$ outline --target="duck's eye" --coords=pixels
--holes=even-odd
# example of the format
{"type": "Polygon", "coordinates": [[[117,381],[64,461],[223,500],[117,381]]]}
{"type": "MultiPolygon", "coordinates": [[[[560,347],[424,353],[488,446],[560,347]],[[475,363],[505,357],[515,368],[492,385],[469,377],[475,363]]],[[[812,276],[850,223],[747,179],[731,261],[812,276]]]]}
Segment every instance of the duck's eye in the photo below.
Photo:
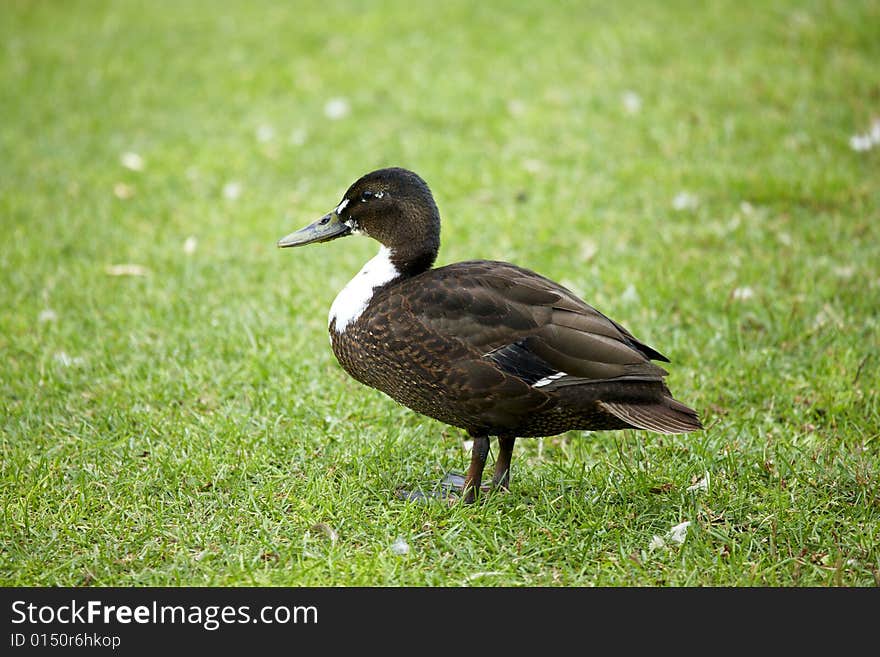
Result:
{"type": "Polygon", "coordinates": [[[361,201],[365,202],[373,198],[374,197],[374,193],[370,191],[364,191],[361,195],[361,201]]]}

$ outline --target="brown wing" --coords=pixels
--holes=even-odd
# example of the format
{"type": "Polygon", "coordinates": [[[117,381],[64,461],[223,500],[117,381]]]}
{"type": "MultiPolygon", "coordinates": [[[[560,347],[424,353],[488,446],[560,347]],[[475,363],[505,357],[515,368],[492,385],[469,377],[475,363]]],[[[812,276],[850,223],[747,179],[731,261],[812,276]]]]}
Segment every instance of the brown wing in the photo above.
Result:
{"type": "Polygon", "coordinates": [[[617,379],[661,381],[667,371],[651,363],[650,359],[668,360],[659,353],[640,342],[625,329],[556,283],[535,273],[508,263],[483,261],[470,261],[430,270],[430,285],[419,285],[420,276],[414,278],[406,296],[411,314],[429,330],[461,343],[473,357],[487,360],[530,385],[548,386],[547,391],[562,385],[617,379]]]}

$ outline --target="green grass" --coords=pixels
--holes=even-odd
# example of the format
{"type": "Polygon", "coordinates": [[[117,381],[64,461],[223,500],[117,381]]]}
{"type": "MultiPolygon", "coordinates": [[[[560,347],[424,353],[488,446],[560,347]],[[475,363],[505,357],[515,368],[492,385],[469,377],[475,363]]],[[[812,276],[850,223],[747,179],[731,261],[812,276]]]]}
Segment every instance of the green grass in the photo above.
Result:
{"type": "Polygon", "coordinates": [[[0,425],[2,524],[0,583],[8,585],[662,585],[873,586],[880,581],[880,149],[856,152],[848,142],[880,116],[880,6],[875,2],[545,3],[173,3],[21,1],[0,6],[0,227],[0,425]],[[635,432],[572,434],[517,444],[512,490],[466,508],[395,500],[397,486],[430,487],[447,471],[467,468],[462,432],[410,412],[346,377],[327,346],[326,313],[336,293],[376,248],[362,239],[280,253],[274,240],[328,211],[355,177],[386,164],[414,168],[432,185],[444,220],[441,264],[469,258],[507,259],[561,281],[672,359],[669,383],[676,396],[699,409],[708,427],[696,435],[665,437],[635,432]],[[351,112],[337,121],[325,116],[325,104],[344,98],[351,112]],[[140,265],[143,276],[110,275],[118,264],[140,265]],[[691,522],[682,545],[669,541],[671,527],[691,522]],[[143,157],[141,172],[121,166],[127,151],[143,157]],[[676,211],[672,201],[684,191],[696,202],[676,211]],[[401,556],[390,548],[399,537],[411,548],[401,556]],[[624,100],[631,91],[641,105],[628,111],[624,100]],[[707,490],[687,490],[708,474],[707,490]]]}

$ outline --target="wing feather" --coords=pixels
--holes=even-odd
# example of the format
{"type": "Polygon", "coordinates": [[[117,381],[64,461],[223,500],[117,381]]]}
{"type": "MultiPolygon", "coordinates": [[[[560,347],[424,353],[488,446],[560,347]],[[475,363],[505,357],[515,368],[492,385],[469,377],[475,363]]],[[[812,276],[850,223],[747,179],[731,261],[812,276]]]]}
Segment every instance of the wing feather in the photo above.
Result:
{"type": "MultiPolygon", "coordinates": [[[[485,261],[470,261],[430,270],[426,285],[419,285],[419,277],[412,278],[413,287],[405,294],[410,313],[428,329],[460,343],[474,357],[488,360],[530,385],[560,371],[583,382],[621,378],[661,381],[666,372],[649,360],[668,360],[658,352],[637,340],[630,332],[558,284],[533,272],[508,263],[485,261]]],[[[565,377],[553,382],[547,389],[568,383],[565,377]]]]}

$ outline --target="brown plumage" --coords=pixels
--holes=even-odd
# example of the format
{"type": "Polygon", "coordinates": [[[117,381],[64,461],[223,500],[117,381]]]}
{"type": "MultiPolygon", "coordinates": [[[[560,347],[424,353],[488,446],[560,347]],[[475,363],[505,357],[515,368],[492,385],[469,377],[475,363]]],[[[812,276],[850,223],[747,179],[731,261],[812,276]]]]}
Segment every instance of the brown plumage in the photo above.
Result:
{"type": "Polygon", "coordinates": [[[571,430],[643,429],[663,433],[684,433],[702,428],[696,412],[673,398],[663,379],[668,373],[650,360],[669,360],[556,282],[527,270],[505,262],[469,261],[431,269],[439,247],[439,214],[428,187],[416,174],[402,169],[383,169],[366,175],[351,186],[336,209],[313,224],[279,241],[281,247],[331,240],[357,231],[378,240],[384,247],[334,301],[329,327],[333,349],[342,367],[358,381],[382,391],[413,410],[465,430],[475,439],[471,464],[463,484],[465,501],[473,501],[479,488],[490,436],[498,436],[500,448],[493,484],[507,488],[512,448],[517,437],[548,436],[571,430]]]}

